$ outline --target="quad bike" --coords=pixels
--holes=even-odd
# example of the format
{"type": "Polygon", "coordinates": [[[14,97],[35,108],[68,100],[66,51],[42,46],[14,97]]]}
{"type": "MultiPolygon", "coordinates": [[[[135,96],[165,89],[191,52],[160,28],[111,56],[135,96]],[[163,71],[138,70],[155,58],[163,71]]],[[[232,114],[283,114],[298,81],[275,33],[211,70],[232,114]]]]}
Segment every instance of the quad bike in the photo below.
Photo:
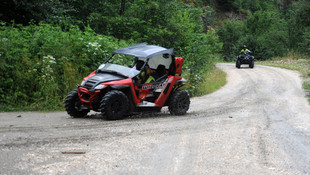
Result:
{"type": "Polygon", "coordinates": [[[189,108],[190,100],[188,92],[179,88],[185,85],[186,80],[181,77],[184,58],[173,56],[173,49],[168,49],[158,46],[142,43],[135,45],[115,50],[109,58],[94,71],[84,78],[80,86],[77,83],[77,89],[72,90],[65,99],[65,108],[68,114],[74,118],[83,117],[91,110],[101,112],[102,116],[109,120],[117,120],[141,111],[160,111],[162,107],[167,106],[171,115],[185,115],[189,108]],[[115,54],[126,55],[133,58],[133,65],[129,67],[111,63],[115,54]],[[139,81],[139,77],[147,67],[156,81],[144,84],[139,81]],[[136,66],[138,61],[145,62],[139,70],[136,66]]]}
{"type": "Polygon", "coordinates": [[[250,69],[251,68],[254,68],[254,56],[250,55],[252,54],[252,52],[248,50],[249,51],[247,51],[244,53],[238,56],[237,55],[236,67],[239,68],[240,68],[242,64],[249,64],[250,69]]]}

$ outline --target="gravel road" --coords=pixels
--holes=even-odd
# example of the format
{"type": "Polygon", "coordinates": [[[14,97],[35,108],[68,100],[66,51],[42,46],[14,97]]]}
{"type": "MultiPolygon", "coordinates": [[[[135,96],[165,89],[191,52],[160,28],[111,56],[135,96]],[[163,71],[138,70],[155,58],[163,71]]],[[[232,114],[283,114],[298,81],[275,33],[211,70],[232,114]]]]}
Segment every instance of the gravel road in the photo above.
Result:
{"type": "Polygon", "coordinates": [[[64,112],[43,113],[29,112],[0,113],[0,174],[118,174],[122,175],[127,174],[165,174],[169,175],[174,174],[194,175],[201,174],[246,174],[291,175],[310,174],[310,106],[306,99],[301,80],[298,73],[283,69],[256,65],[255,69],[242,68],[237,70],[233,64],[217,64],[218,67],[227,73],[227,84],[215,93],[200,97],[192,98],[189,113],[184,116],[171,116],[165,108],[161,113],[137,115],[120,121],[109,121],[101,120],[96,114],[80,119],[72,119],[64,112]]]}

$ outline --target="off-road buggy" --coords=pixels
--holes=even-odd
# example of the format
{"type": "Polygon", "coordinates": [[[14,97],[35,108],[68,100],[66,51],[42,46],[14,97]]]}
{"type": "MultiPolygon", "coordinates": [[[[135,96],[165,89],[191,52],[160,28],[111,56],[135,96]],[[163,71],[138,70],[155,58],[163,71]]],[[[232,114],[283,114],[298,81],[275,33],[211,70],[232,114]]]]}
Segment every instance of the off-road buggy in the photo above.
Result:
{"type": "Polygon", "coordinates": [[[252,54],[252,52],[248,50],[249,51],[247,51],[244,53],[238,56],[237,55],[236,67],[239,68],[240,68],[242,64],[248,64],[250,68],[254,68],[254,56],[250,55],[252,54]]]}
{"type": "Polygon", "coordinates": [[[65,109],[69,115],[76,118],[86,116],[90,110],[101,112],[102,116],[110,120],[117,120],[141,111],[160,111],[162,107],[167,106],[172,115],[184,115],[189,108],[190,102],[189,94],[184,90],[180,89],[187,80],[181,77],[184,58],[173,56],[173,49],[168,49],[158,46],[142,43],[135,45],[115,50],[110,57],[93,72],[83,79],[81,85],[77,85],[77,89],[72,90],[65,99],[65,109]],[[125,55],[133,58],[131,66],[124,66],[113,63],[113,56],[118,54],[125,55]],[[144,84],[139,81],[142,73],[147,67],[151,72],[151,76],[153,76],[155,81],[144,84]],[[136,64],[141,61],[145,62],[140,69],[137,69],[136,64]]]}

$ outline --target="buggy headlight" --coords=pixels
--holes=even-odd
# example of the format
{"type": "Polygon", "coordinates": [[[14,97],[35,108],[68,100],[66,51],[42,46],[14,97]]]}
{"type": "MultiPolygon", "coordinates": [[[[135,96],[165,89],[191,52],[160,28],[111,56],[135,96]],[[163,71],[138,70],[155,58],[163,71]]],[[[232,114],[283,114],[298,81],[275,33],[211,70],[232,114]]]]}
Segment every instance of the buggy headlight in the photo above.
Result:
{"type": "Polygon", "coordinates": [[[103,89],[107,87],[107,85],[104,85],[100,84],[96,86],[95,89],[96,90],[98,90],[103,89]]]}
{"type": "Polygon", "coordinates": [[[84,86],[86,82],[84,79],[81,83],[81,86],[84,86]]]}

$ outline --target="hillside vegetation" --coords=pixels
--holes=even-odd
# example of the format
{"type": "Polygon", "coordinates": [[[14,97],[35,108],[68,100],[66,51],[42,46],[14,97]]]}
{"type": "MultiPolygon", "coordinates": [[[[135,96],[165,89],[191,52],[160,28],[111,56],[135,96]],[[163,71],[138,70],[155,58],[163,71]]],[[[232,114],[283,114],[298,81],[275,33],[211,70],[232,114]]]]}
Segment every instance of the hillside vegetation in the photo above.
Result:
{"type": "MultiPolygon", "coordinates": [[[[64,98],[71,89],[108,57],[113,50],[142,42],[175,49],[175,55],[185,58],[184,72],[190,86],[186,87],[192,96],[201,94],[201,89],[198,85],[206,79],[206,75],[214,71],[214,64],[220,60],[232,61],[239,52],[242,45],[246,44],[250,50],[254,51],[256,58],[262,60],[271,59],[272,57],[285,55],[289,52],[297,52],[306,56],[310,54],[310,2],[305,1],[279,0],[255,0],[251,1],[243,0],[173,0],[169,1],[161,0],[115,0],[97,1],[55,0],[51,1],[4,0],[1,7],[0,18],[0,111],[15,110],[49,110],[62,109],[64,98]]],[[[127,63],[127,59],[119,59],[119,63],[127,63]]]]}
{"type": "Polygon", "coordinates": [[[256,59],[263,60],[271,59],[273,57],[286,55],[288,51],[299,52],[303,54],[310,55],[310,18],[308,17],[310,13],[310,1],[276,0],[271,1],[257,0],[249,1],[235,0],[225,1],[227,6],[224,10],[230,10],[232,14],[238,14],[236,18],[224,20],[217,28],[217,33],[224,44],[223,47],[223,54],[226,60],[231,60],[238,52],[243,44],[246,44],[250,50],[254,51],[256,59]]]}

